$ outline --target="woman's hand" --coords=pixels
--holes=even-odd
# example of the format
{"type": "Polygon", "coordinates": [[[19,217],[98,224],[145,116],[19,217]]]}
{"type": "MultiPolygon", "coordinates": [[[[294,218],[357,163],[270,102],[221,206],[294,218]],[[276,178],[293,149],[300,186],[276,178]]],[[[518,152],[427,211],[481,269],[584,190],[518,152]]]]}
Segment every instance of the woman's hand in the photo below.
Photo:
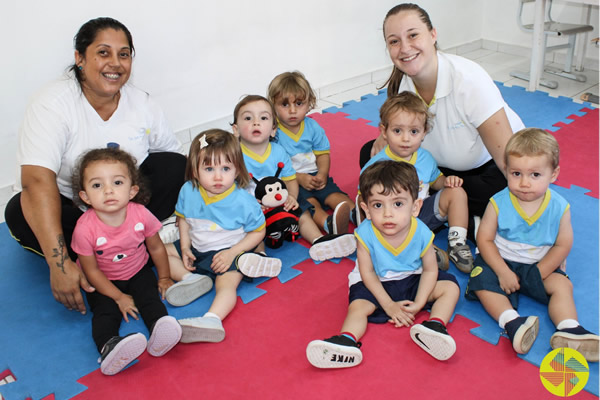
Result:
{"type": "Polygon", "coordinates": [[[95,290],[89,283],[80,268],[71,259],[67,258],[62,261],[62,269],[58,265],[50,267],[50,284],[53,296],[59,302],[65,306],[68,310],[77,310],[82,314],[86,314],[86,309],[80,289],[81,288],[88,292],[92,292],[95,290]]]}
{"type": "Polygon", "coordinates": [[[23,188],[21,195],[21,203],[24,216],[39,243],[49,268],[50,276],[50,285],[54,298],[70,310],[77,310],[83,314],[87,311],[79,288],[89,292],[96,290],[91,286],[81,270],[69,256],[61,225],[61,200],[56,180],[56,174],[47,168],[25,164],[21,169],[21,180],[23,188]]]}

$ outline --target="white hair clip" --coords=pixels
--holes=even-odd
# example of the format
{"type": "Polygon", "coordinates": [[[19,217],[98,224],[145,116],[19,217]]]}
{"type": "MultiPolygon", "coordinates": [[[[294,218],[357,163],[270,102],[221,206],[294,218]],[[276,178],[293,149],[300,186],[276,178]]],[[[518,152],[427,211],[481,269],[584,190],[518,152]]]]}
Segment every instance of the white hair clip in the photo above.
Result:
{"type": "Polygon", "coordinates": [[[208,146],[208,142],[206,140],[206,134],[205,134],[199,139],[200,143],[200,149],[202,149],[208,146]]]}

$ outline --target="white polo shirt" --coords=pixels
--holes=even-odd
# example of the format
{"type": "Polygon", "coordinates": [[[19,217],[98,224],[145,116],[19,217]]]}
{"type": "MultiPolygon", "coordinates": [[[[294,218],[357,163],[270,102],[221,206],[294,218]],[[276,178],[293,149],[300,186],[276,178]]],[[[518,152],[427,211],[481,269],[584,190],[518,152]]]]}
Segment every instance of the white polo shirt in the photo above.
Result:
{"type": "MultiPolygon", "coordinates": [[[[483,143],[477,128],[500,109],[504,108],[513,132],[523,129],[524,125],[519,117],[505,102],[499,90],[485,70],[478,64],[468,59],[455,55],[438,52],[438,77],[435,95],[428,109],[434,114],[432,130],[425,137],[422,146],[432,154],[439,166],[461,171],[474,169],[484,164],[492,158],[483,143]]],[[[411,78],[404,74],[398,92],[407,91],[418,93],[411,78]]]]}
{"type": "Polygon", "coordinates": [[[57,182],[60,194],[72,199],[71,178],[78,157],[87,150],[107,147],[108,143],[117,143],[122,150],[127,151],[135,157],[139,166],[151,152],[181,152],[181,146],[170,128],[162,111],[147,93],[129,84],[122,87],[118,107],[108,121],[104,121],[86,99],[72,74],[68,73],[60,79],[47,86],[33,97],[26,111],[19,133],[17,156],[17,181],[15,189],[20,190],[20,165],[33,165],[47,168],[57,173],[57,182]]]}

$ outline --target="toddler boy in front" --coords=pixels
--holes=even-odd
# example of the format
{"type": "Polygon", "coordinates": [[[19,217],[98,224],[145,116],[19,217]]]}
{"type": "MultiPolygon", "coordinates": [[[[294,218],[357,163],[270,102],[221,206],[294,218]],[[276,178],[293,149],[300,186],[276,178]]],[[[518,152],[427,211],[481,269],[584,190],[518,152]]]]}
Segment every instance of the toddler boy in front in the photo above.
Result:
{"type": "Polygon", "coordinates": [[[424,223],[417,218],[422,202],[418,197],[419,180],[415,168],[411,164],[392,161],[382,161],[367,168],[360,177],[360,187],[363,199],[360,205],[368,217],[355,231],[357,242],[357,265],[349,275],[349,308],[340,334],[324,340],[313,340],[306,349],[308,361],[317,368],[339,368],[356,366],[362,361],[361,344],[359,340],[365,333],[368,322],[379,323],[392,323],[396,327],[410,327],[410,335],[414,342],[433,357],[439,360],[448,360],[454,353],[457,345],[446,329],[459,297],[460,289],[454,276],[438,269],[432,243],[434,236],[424,223]],[[431,308],[430,319],[414,325],[416,314],[424,308],[431,308]]]}

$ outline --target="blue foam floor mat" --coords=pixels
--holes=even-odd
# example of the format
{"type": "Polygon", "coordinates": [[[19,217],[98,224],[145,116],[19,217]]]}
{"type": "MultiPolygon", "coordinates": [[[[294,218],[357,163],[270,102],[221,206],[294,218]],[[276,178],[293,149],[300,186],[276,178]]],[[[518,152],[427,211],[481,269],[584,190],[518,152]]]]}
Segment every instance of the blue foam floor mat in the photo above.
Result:
{"type": "MultiPolygon", "coordinates": [[[[0,386],[0,393],[7,399],[22,399],[28,397],[40,399],[54,392],[55,399],[70,398],[87,389],[76,380],[98,369],[98,354],[91,336],[91,316],[68,311],[53,299],[49,284],[47,265],[41,257],[23,250],[10,235],[6,223],[1,223],[0,228],[0,253],[4,259],[0,281],[0,319],[3,323],[0,332],[0,371],[10,370],[17,382],[0,386]]],[[[292,267],[309,258],[308,249],[298,243],[286,243],[282,248],[275,250],[267,249],[268,254],[282,259],[282,273],[276,278],[262,278],[239,284],[238,295],[245,304],[267,293],[259,285],[269,279],[279,279],[282,284],[303,273],[292,267]]],[[[169,314],[178,319],[203,315],[209,308],[215,294],[214,289],[187,306],[173,307],[166,303],[169,314]]],[[[148,337],[147,329],[141,320],[130,319],[129,324],[123,321],[120,330],[122,335],[140,331],[148,337]]]]}
{"type": "MultiPolygon", "coordinates": [[[[582,104],[573,102],[571,98],[563,97],[554,98],[542,91],[528,92],[523,87],[515,86],[508,87],[499,82],[495,82],[506,102],[521,118],[527,127],[536,127],[552,131],[559,130],[553,125],[559,122],[569,123],[573,121],[567,117],[573,114],[580,116],[585,114],[581,109],[593,107],[587,102],[582,104]]],[[[379,91],[377,95],[369,94],[361,97],[360,101],[353,101],[345,102],[341,108],[335,107],[326,108],[323,112],[330,113],[342,112],[349,115],[345,117],[352,120],[363,119],[369,121],[368,125],[377,127],[379,123],[379,109],[387,97],[387,89],[379,91]]]]}

